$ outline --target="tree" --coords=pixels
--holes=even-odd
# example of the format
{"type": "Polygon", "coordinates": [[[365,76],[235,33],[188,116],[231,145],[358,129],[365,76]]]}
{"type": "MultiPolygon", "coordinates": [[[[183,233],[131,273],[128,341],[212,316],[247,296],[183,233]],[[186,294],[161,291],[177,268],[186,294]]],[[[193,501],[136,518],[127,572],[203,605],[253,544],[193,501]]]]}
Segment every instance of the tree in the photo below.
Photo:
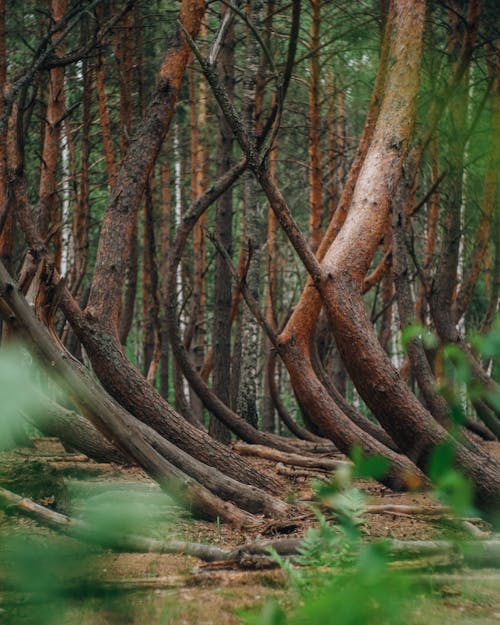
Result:
{"type": "MultiPolygon", "coordinates": [[[[8,261],[14,241],[22,265],[18,285],[8,273],[20,273],[15,263],[1,269],[0,294],[5,325],[24,335],[46,362],[54,362],[57,381],[96,430],[86,428],[73,412],[51,411],[61,434],[90,452],[101,433],[166,487],[178,479],[176,489],[202,513],[240,525],[255,523],[252,513],[281,516],[291,508],[276,498],[276,481],[258,472],[227,445],[234,435],[247,442],[314,457],[314,446],[331,449],[332,442],[347,455],[357,445],[366,456],[383,456],[391,462],[382,481],[396,490],[426,483],[435,449],[451,444],[457,464],[474,483],[478,503],[485,506],[499,503],[500,471],[496,463],[454,421],[454,410],[436,390],[448,342],[454,343],[485,393],[474,397],[474,407],[490,429],[478,426],[471,409],[463,422],[491,438],[498,434],[497,386],[466,342],[460,318],[468,324],[475,307],[491,322],[499,292],[491,282],[487,305],[479,294],[488,285],[482,262],[494,263],[491,238],[498,187],[496,145],[488,146],[488,157],[471,146],[470,137],[498,124],[498,48],[477,0],[453,4],[451,15],[439,4],[398,0],[358,8],[338,23],[343,8],[333,3],[299,3],[270,3],[264,19],[262,2],[238,3],[208,14],[203,1],[181,3],[179,27],[167,0],[160,3],[166,19],[153,21],[145,6],[132,0],[107,8],[54,5],[41,43],[33,29],[25,34],[38,51],[5,91],[2,125],[8,149],[3,198],[15,198],[18,232],[13,233],[12,208],[2,209],[2,262],[8,261]],[[50,78],[43,141],[31,131],[36,86],[43,76],[50,78]],[[56,208],[61,183],[65,219],[73,222],[67,279],[60,277],[61,236],[67,227],[56,208]],[[434,361],[413,326],[418,314],[422,324],[434,324],[440,341],[434,361]],[[469,272],[460,273],[463,229],[474,230],[473,261],[469,272]],[[300,441],[274,433],[271,398],[284,421],[300,441]],[[401,340],[394,305],[396,301],[403,336],[408,336],[408,364],[399,369],[400,354],[393,354],[401,340]],[[478,81],[481,99],[468,93],[467,75],[487,69],[488,82],[478,81]],[[144,41],[155,51],[167,40],[160,69],[153,68],[154,55],[142,55],[144,41]],[[176,399],[191,398],[178,413],[168,402],[173,377],[176,399]],[[231,364],[231,343],[241,331],[241,354],[234,348],[241,376],[231,364]],[[450,33],[447,50],[436,45],[432,28],[450,33]],[[270,206],[266,249],[259,207],[270,206]],[[442,135],[448,131],[451,161],[443,166],[442,135]],[[412,233],[424,219],[427,233],[423,243],[412,233]],[[366,36],[379,40],[378,55],[366,49],[366,36]],[[332,374],[340,358],[350,380],[332,374]],[[478,201],[483,207],[481,218],[466,219],[478,201]],[[214,229],[213,248],[204,245],[204,231],[214,229]],[[446,53],[448,62],[440,72],[434,56],[446,53]],[[258,412],[265,406],[265,431],[258,430],[258,412]],[[231,327],[242,295],[239,331],[231,327]],[[239,401],[231,406],[231,385],[239,388],[239,401]],[[266,364],[259,365],[259,344],[265,344],[266,364]],[[233,162],[234,143],[238,144],[243,158],[233,162]],[[189,65],[192,48],[201,72],[189,65]],[[276,374],[278,357],[289,375],[276,374]],[[289,415],[298,406],[303,425],[289,415]],[[104,50],[113,50],[116,64],[108,62],[104,50]],[[83,365],[91,366],[100,383],[92,379],[83,365]],[[195,43],[205,20],[204,42],[195,43]],[[205,80],[215,98],[205,98],[205,80]],[[164,141],[174,123],[174,141],[164,141]],[[210,150],[216,150],[215,167],[211,167],[210,150]],[[191,166],[190,184],[182,177],[191,166]],[[329,23],[338,29],[330,40],[329,23]],[[328,65],[335,55],[335,76],[328,65]],[[215,219],[207,210],[216,202],[215,219]],[[238,270],[231,264],[240,252],[238,270]],[[25,301],[32,303],[40,325],[25,301]],[[468,182],[478,180],[478,192],[468,182]]],[[[465,401],[451,391],[447,394],[465,410],[465,401]]],[[[102,440],[97,453],[113,453],[102,440]]]]}

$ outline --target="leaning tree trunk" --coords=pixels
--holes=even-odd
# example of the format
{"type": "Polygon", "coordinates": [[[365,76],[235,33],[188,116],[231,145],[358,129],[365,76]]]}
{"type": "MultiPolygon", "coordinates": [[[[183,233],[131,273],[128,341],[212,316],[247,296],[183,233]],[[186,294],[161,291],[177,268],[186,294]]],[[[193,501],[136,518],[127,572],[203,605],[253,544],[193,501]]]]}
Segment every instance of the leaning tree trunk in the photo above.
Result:
{"type": "MultiPolygon", "coordinates": [[[[281,335],[275,344],[289,371],[297,395],[303,404],[311,407],[311,413],[316,417],[316,424],[322,428],[324,435],[332,439],[341,450],[349,452],[353,445],[359,444],[368,455],[384,455],[391,459],[392,464],[384,481],[394,488],[404,488],[410,483],[421,482],[423,475],[409,459],[395,453],[357,427],[339,408],[315,374],[309,358],[308,343],[303,341],[303,327],[294,328],[298,336],[288,341],[281,335]]],[[[281,224],[310,273],[314,284],[320,285],[322,272],[317,260],[294,221],[284,198],[269,174],[266,164],[261,162],[254,146],[248,139],[245,129],[237,113],[218,82],[211,66],[197,53],[197,57],[220,105],[232,127],[234,133],[246,155],[247,159],[281,224]]],[[[365,142],[373,131],[378,104],[370,112],[364,135],[365,142]]],[[[384,83],[379,74],[377,81],[378,88],[384,83]]],[[[307,316],[303,323],[307,326],[309,320],[307,316]]],[[[360,159],[364,152],[364,147],[360,152],[360,159]]],[[[306,297],[302,305],[307,306],[306,297]]],[[[327,237],[335,236],[330,232],[327,237]]]]}
{"type": "MultiPolygon", "coordinates": [[[[95,271],[87,307],[83,315],[67,291],[62,288],[61,307],[90,358],[95,371],[104,386],[124,408],[157,430],[172,442],[197,458],[244,482],[276,490],[277,486],[274,480],[257,472],[234,453],[214,441],[203,431],[192,426],[176,412],[170,406],[141,375],[124,354],[119,343],[117,331],[122,290],[133,231],[133,216],[141,199],[151,169],[157,157],[172,116],[185,67],[189,57],[189,48],[185,37],[179,30],[176,43],[167,54],[160,69],[157,86],[150,100],[150,104],[131,142],[117,178],[102,224],[95,271]]],[[[182,2],[181,19],[191,36],[196,36],[204,11],[204,1],[190,2],[182,2]]],[[[30,220],[26,197],[18,198],[19,211],[27,239],[35,257],[44,255],[43,243],[37,237],[30,220]]],[[[21,181],[17,179],[17,190],[22,195],[21,181]]]]}
{"type": "Polygon", "coordinates": [[[99,462],[126,464],[130,464],[130,459],[115,446],[108,442],[102,434],[85,418],[76,412],[63,407],[54,401],[40,395],[36,408],[31,409],[23,415],[27,420],[45,435],[59,438],[63,444],[78,451],[99,462]]]}
{"type": "Polygon", "coordinates": [[[283,502],[256,488],[250,487],[224,475],[215,469],[196,460],[159,435],[155,430],[141,423],[120,406],[94,379],[82,365],[58,347],[45,327],[40,323],[0,262],[0,297],[8,307],[17,326],[29,341],[34,351],[39,355],[53,373],[61,387],[82,412],[108,439],[118,446],[164,488],[192,506],[194,511],[213,520],[219,517],[237,526],[253,524],[256,519],[236,506],[252,511],[279,516],[289,513],[289,507],[283,502]]]}
{"type": "MultiPolygon", "coordinates": [[[[437,446],[449,440],[446,432],[421,405],[405,384],[379,344],[365,310],[361,294],[362,281],[383,233],[390,205],[390,198],[396,189],[414,120],[414,102],[417,91],[425,4],[419,1],[410,6],[402,2],[395,2],[395,25],[393,39],[393,52],[395,60],[388,78],[386,93],[372,142],[357,183],[348,217],[339,235],[328,251],[323,262],[319,285],[341,354],[351,377],[363,399],[399,446],[423,471],[428,469],[431,456],[437,446]]],[[[500,500],[500,467],[457,444],[455,450],[457,462],[474,483],[478,502],[484,505],[497,505],[500,500]]]]}

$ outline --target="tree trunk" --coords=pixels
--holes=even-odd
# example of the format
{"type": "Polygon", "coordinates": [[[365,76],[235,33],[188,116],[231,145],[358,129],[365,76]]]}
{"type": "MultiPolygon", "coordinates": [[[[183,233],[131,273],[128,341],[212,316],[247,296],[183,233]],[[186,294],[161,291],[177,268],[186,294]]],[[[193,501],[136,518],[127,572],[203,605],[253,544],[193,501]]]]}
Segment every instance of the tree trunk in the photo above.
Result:
{"type": "Polygon", "coordinates": [[[108,442],[100,432],[86,419],[76,412],[67,409],[47,398],[40,396],[37,410],[31,410],[25,415],[26,419],[45,435],[58,437],[62,443],[77,450],[98,462],[130,464],[130,459],[116,447],[108,442]]]}
{"type": "MultiPolygon", "coordinates": [[[[230,406],[231,370],[231,313],[232,295],[230,271],[221,255],[217,254],[215,260],[214,296],[213,355],[212,386],[214,394],[225,404],[230,406]]],[[[229,187],[218,200],[216,205],[215,230],[220,243],[228,253],[232,255],[232,240],[233,200],[232,187],[229,187]]],[[[232,23],[224,39],[221,49],[218,67],[219,80],[226,90],[230,99],[234,99],[234,23],[232,23]]],[[[233,138],[231,129],[223,114],[218,111],[219,130],[217,138],[216,171],[218,179],[229,169],[232,160],[233,138]]],[[[226,444],[231,441],[231,433],[225,424],[215,417],[210,416],[209,433],[217,440],[226,444]]],[[[224,8],[222,15],[231,9],[224,8]]]]}
{"type": "MultiPolygon", "coordinates": [[[[64,97],[64,66],[51,68],[49,75],[48,103],[45,118],[45,129],[42,153],[39,192],[39,197],[35,211],[40,232],[43,238],[47,238],[50,230],[53,244],[55,264],[59,269],[61,256],[61,218],[58,206],[57,191],[57,167],[60,143],[61,125],[65,110],[64,97]]],[[[64,19],[67,9],[67,0],[51,0],[50,9],[52,22],[57,25],[64,19]]],[[[64,55],[64,43],[60,43],[56,46],[55,54],[60,56],[64,55]]],[[[58,40],[57,32],[53,37],[53,41],[58,40]]]]}
{"type": "MultiPolygon", "coordinates": [[[[241,312],[241,342],[240,375],[238,389],[237,412],[254,427],[258,427],[257,392],[259,344],[259,325],[249,310],[245,305],[241,312]]],[[[244,205],[245,217],[242,244],[246,249],[248,256],[247,284],[254,298],[259,302],[260,288],[260,269],[263,235],[261,226],[262,222],[261,206],[259,204],[258,185],[252,173],[248,170],[244,175],[244,205]]],[[[256,134],[256,120],[260,113],[256,108],[256,95],[257,77],[259,70],[259,45],[249,28],[247,34],[245,66],[243,81],[243,116],[246,132],[251,141],[254,145],[256,134]]],[[[247,0],[247,14],[251,23],[258,28],[262,21],[263,4],[261,0],[247,0]]]]}
{"type": "Polygon", "coordinates": [[[321,0],[311,0],[312,14],[310,38],[310,55],[309,102],[309,231],[310,248],[315,252],[318,248],[322,238],[323,204],[322,172],[321,161],[321,122],[320,99],[320,48],[321,0]]]}

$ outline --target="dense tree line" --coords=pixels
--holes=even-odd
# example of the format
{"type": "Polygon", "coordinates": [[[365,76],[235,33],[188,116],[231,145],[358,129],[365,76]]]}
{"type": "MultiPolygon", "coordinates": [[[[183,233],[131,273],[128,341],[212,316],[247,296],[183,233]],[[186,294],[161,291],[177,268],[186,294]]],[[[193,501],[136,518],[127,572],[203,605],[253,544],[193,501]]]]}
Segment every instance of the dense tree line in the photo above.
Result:
{"type": "Polygon", "coordinates": [[[381,480],[395,490],[425,485],[435,449],[451,445],[455,463],[474,484],[477,503],[488,508],[500,500],[500,469],[476,437],[495,440],[500,432],[495,364],[475,351],[470,338],[493,330],[499,295],[498,217],[500,96],[499,13],[495,3],[483,0],[346,2],[321,1],[172,2],[51,0],[47,2],[0,2],[0,174],[0,287],[3,345],[22,335],[61,387],[28,421],[94,457],[136,462],[168,489],[176,488],[202,515],[242,525],[252,523],[254,512],[278,517],[290,512],[271,477],[257,473],[229,444],[233,438],[311,457],[336,447],[348,455],[356,445],[368,456],[380,455],[391,461],[381,480]],[[450,362],[467,370],[468,394],[461,377],[448,372],[450,362]]]}

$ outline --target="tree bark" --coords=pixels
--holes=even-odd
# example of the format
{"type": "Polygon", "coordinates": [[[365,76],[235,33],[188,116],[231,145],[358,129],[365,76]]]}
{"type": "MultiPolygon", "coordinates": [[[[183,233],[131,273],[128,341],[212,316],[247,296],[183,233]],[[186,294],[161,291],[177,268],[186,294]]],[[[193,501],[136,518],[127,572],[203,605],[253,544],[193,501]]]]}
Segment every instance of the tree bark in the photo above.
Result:
{"type": "Polygon", "coordinates": [[[309,157],[309,237],[311,249],[315,252],[318,248],[322,238],[323,208],[323,192],[321,158],[321,121],[320,98],[320,37],[321,15],[321,0],[310,0],[312,12],[309,49],[311,54],[310,61],[309,94],[309,145],[308,149],[309,157]]]}
{"type": "MultiPolygon", "coordinates": [[[[230,405],[231,371],[231,309],[232,299],[231,278],[229,270],[221,255],[217,254],[215,261],[214,294],[213,355],[212,384],[213,392],[225,405],[230,405]]],[[[232,252],[233,193],[231,186],[221,196],[216,204],[215,229],[218,238],[230,256],[232,252]]],[[[232,22],[222,44],[218,66],[219,80],[226,90],[230,99],[234,99],[234,23],[232,22]]],[[[232,131],[223,114],[218,110],[219,129],[217,138],[216,171],[218,179],[228,170],[232,161],[233,141],[232,131]]],[[[225,444],[231,441],[231,431],[218,418],[210,416],[209,433],[216,439],[225,444]]],[[[231,9],[224,8],[222,16],[231,9]]]]}

